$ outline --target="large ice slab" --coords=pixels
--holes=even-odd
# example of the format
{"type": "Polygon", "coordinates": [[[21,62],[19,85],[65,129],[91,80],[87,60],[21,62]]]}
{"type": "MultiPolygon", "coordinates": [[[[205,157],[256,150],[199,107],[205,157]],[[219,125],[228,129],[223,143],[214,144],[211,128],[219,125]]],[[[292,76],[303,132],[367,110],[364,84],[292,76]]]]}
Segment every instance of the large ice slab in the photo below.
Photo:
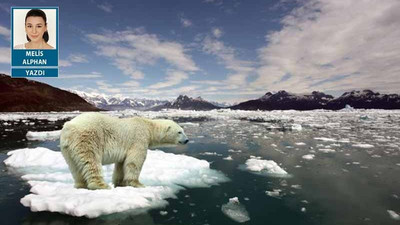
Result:
{"type": "MultiPolygon", "coordinates": [[[[220,172],[210,169],[209,162],[187,156],[168,153],[157,150],[149,150],[140,178],[141,182],[146,186],[145,188],[119,187],[108,190],[97,190],[77,189],[73,187],[73,179],[60,152],[56,152],[45,148],[40,147],[32,149],[21,149],[9,152],[9,156],[4,162],[8,167],[22,174],[22,178],[32,186],[31,193],[21,199],[21,203],[33,211],[44,211],[57,212],[75,216],[85,216],[91,218],[119,212],[131,211],[136,214],[152,208],[161,207],[168,205],[167,198],[176,198],[176,193],[186,187],[207,187],[228,181],[227,177],[220,172]]],[[[102,166],[106,182],[111,183],[113,165],[102,166]]]]}

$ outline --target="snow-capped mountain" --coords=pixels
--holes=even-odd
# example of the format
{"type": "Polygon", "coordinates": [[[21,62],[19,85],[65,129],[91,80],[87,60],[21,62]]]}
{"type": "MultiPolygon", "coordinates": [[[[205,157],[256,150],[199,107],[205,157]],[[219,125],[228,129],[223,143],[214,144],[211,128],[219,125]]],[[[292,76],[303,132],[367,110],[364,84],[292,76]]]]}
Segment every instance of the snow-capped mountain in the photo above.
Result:
{"type": "Polygon", "coordinates": [[[89,93],[73,90],[70,91],[77,94],[83,98],[88,102],[93,105],[99,108],[106,110],[123,110],[127,109],[144,110],[161,105],[168,103],[170,101],[164,100],[141,99],[135,98],[131,98],[119,96],[109,96],[102,94],[93,93],[89,93]]]}
{"type": "Polygon", "coordinates": [[[185,95],[180,95],[174,102],[170,102],[160,106],[154,107],[150,110],[157,111],[164,109],[173,109],[192,110],[209,110],[221,108],[207,101],[206,101],[200,97],[194,98],[189,97],[185,95]]]}
{"type": "Polygon", "coordinates": [[[374,92],[370,90],[364,90],[360,91],[356,91],[346,92],[339,97],[329,102],[327,109],[331,109],[335,110],[344,108],[347,104],[354,108],[377,109],[400,109],[400,96],[397,94],[381,94],[378,92],[374,92]]]}
{"type": "Polygon", "coordinates": [[[258,99],[247,101],[231,107],[232,109],[255,110],[286,110],[290,109],[301,110],[305,110],[320,109],[325,107],[330,100],[334,99],[334,96],[323,94],[325,93],[315,91],[310,94],[296,94],[287,92],[283,90],[274,94],[270,92],[268,92],[263,96],[258,99]]]}

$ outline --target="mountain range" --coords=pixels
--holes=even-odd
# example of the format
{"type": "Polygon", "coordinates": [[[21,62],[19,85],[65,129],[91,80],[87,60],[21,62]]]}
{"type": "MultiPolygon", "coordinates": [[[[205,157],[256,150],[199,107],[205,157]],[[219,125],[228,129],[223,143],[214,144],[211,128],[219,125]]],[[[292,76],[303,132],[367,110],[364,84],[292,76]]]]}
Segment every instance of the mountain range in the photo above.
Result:
{"type": "Polygon", "coordinates": [[[9,76],[4,74],[0,74],[0,112],[33,112],[56,111],[76,111],[123,110],[127,109],[142,110],[150,110],[157,111],[165,109],[198,110],[210,110],[224,108],[236,110],[312,110],[317,109],[338,110],[344,108],[348,105],[354,108],[375,109],[400,109],[400,96],[397,94],[381,94],[370,90],[352,91],[343,93],[341,96],[336,98],[331,95],[315,91],[308,94],[298,94],[287,92],[283,90],[275,93],[268,92],[259,98],[247,101],[231,106],[224,103],[209,102],[200,97],[194,98],[185,95],[181,95],[174,101],[131,98],[116,96],[109,96],[98,94],[93,94],[77,91],[70,91],[62,90],[40,82],[22,78],[14,79],[9,76]]]}
{"type": "Polygon", "coordinates": [[[315,91],[310,94],[296,94],[287,92],[283,90],[273,94],[270,92],[259,98],[254,100],[250,100],[231,107],[231,109],[250,110],[311,110],[318,109],[337,110],[345,108],[347,105],[354,108],[373,109],[400,109],[400,96],[397,94],[381,94],[378,92],[374,92],[370,90],[366,90],[346,92],[336,99],[331,95],[324,94],[324,93],[315,91]]]}

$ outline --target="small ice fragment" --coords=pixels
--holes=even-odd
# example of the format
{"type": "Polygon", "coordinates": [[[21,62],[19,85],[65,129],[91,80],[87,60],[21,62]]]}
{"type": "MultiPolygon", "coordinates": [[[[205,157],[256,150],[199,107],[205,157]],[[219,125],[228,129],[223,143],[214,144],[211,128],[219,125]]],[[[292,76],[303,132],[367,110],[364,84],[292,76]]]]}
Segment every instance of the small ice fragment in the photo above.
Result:
{"type": "Polygon", "coordinates": [[[228,203],[223,205],[222,205],[221,209],[224,214],[233,220],[237,222],[242,223],[250,220],[250,218],[246,209],[239,201],[237,197],[233,197],[235,198],[230,198],[228,203]]]}
{"type": "Polygon", "coordinates": [[[233,159],[231,155],[228,156],[224,158],[223,159],[223,160],[227,160],[232,161],[233,159]]]}
{"type": "Polygon", "coordinates": [[[366,148],[372,148],[375,146],[370,144],[365,144],[360,143],[352,145],[353,147],[366,148]]]}
{"type": "Polygon", "coordinates": [[[276,198],[280,197],[280,194],[281,190],[279,189],[275,189],[272,191],[268,191],[264,192],[269,196],[272,197],[276,197],[276,198]]]}
{"type": "Polygon", "coordinates": [[[302,126],[299,124],[293,124],[291,128],[293,130],[301,131],[302,130],[302,126]]]}
{"type": "Polygon", "coordinates": [[[300,185],[291,185],[292,188],[296,189],[300,189],[303,187],[300,185]]]}
{"type": "Polygon", "coordinates": [[[314,154],[309,154],[307,155],[303,155],[302,158],[308,160],[313,160],[315,156],[314,154]]]}
{"type": "Polygon", "coordinates": [[[302,146],[306,145],[306,144],[302,142],[298,142],[296,143],[295,144],[295,145],[302,146]]]}
{"type": "Polygon", "coordinates": [[[246,197],[244,199],[245,201],[249,201],[250,199],[246,197]]]}
{"type": "Polygon", "coordinates": [[[205,153],[200,153],[200,155],[217,156],[222,156],[222,154],[219,154],[215,152],[203,152],[205,153]]]}
{"type": "Polygon", "coordinates": [[[337,142],[337,140],[332,138],[318,137],[313,138],[316,140],[320,140],[326,142],[337,142]]]}
{"type": "Polygon", "coordinates": [[[228,152],[235,153],[241,153],[242,151],[241,150],[237,150],[229,149],[228,152]]]}
{"type": "Polygon", "coordinates": [[[400,220],[400,215],[399,214],[392,210],[387,210],[387,211],[392,219],[396,220],[400,220]]]}
{"type": "Polygon", "coordinates": [[[361,164],[359,163],[361,162],[352,162],[352,164],[357,165],[361,164]]]}
{"type": "Polygon", "coordinates": [[[381,156],[379,155],[375,155],[377,154],[370,156],[373,158],[381,158],[381,156]]]}
{"type": "Polygon", "coordinates": [[[277,145],[275,144],[271,144],[272,147],[277,147],[277,145]]]}
{"type": "Polygon", "coordinates": [[[310,203],[306,200],[302,200],[301,202],[305,204],[306,204],[310,203]]]}
{"type": "Polygon", "coordinates": [[[165,216],[169,213],[166,211],[160,211],[160,215],[165,216]]]}
{"type": "Polygon", "coordinates": [[[326,153],[332,153],[337,152],[335,150],[331,149],[317,149],[321,152],[326,153]]]}
{"type": "Polygon", "coordinates": [[[305,213],[306,212],[306,208],[304,207],[302,207],[301,210],[301,212],[305,213]]]}

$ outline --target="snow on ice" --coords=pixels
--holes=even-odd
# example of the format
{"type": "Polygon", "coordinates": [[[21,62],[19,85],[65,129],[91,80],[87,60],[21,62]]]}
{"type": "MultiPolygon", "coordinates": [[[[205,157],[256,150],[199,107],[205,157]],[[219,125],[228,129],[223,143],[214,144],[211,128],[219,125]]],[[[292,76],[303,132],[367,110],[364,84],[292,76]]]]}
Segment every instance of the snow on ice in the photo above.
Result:
{"type": "MultiPolygon", "coordinates": [[[[128,211],[133,213],[140,212],[153,208],[162,207],[168,205],[167,198],[176,198],[176,193],[184,188],[207,187],[228,181],[227,177],[220,172],[210,169],[208,162],[188,156],[149,150],[146,161],[143,167],[140,179],[146,188],[119,187],[108,190],[97,190],[77,189],[73,187],[73,180],[68,168],[60,152],[53,151],[42,147],[32,149],[26,148],[8,152],[9,157],[3,162],[10,168],[22,174],[22,179],[26,180],[31,186],[31,193],[21,199],[21,203],[33,211],[46,211],[57,212],[74,216],[83,216],[91,218],[114,213],[128,211]]],[[[111,184],[113,165],[102,166],[106,182],[111,184]]]]}

